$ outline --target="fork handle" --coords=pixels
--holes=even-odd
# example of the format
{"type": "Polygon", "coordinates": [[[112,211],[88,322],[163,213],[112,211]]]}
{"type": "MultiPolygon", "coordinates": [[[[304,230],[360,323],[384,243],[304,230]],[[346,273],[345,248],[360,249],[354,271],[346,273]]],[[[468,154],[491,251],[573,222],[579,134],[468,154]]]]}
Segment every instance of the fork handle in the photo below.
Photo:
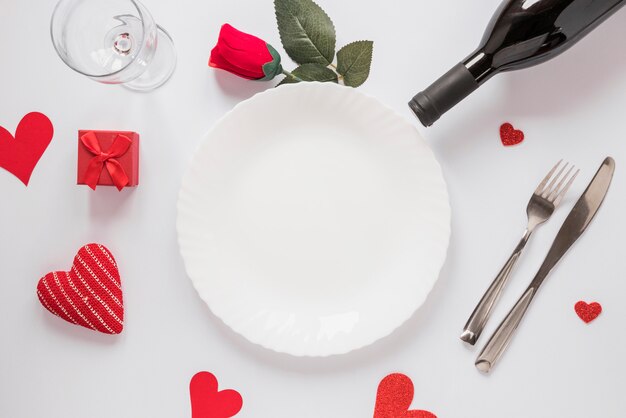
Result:
{"type": "Polygon", "coordinates": [[[502,292],[503,289],[524,248],[533,230],[527,229],[514,251],[482,297],[469,318],[460,337],[464,341],[472,345],[474,345],[480,336],[491,313],[502,292]]]}
{"type": "Polygon", "coordinates": [[[538,287],[533,284],[531,284],[517,302],[499,326],[476,359],[475,366],[482,372],[488,373],[500,357],[510,343],[511,339],[519,325],[535,295],[538,287]]]}

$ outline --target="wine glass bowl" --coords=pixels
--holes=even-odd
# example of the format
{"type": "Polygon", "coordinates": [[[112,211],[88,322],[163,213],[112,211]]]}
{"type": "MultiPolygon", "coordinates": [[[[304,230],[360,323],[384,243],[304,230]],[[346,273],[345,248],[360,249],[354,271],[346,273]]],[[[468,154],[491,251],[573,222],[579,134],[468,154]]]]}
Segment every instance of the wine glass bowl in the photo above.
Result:
{"type": "Polygon", "coordinates": [[[148,10],[136,0],[60,0],[55,9],[51,21],[51,35],[54,46],[61,59],[72,69],[98,82],[109,84],[122,84],[126,87],[136,90],[151,90],[165,83],[171,76],[175,67],[176,58],[172,40],[166,32],[156,24],[148,10]]]}

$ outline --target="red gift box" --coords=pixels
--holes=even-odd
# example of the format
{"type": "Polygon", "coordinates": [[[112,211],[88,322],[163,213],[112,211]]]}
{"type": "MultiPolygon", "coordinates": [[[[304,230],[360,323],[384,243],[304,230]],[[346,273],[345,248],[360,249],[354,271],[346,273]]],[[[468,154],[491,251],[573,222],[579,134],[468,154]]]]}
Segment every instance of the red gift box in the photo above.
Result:
{"type": "Polygon", "coordinates": [[[109,186],[116,186],[120,191],[125,187],[137,186],[139,181],[139,136],[136,132],[124,131],[96,131],[80,130],[78,134],[78,155],[77,184],[85,184],[95,190],[96,185],[109,186]]]}

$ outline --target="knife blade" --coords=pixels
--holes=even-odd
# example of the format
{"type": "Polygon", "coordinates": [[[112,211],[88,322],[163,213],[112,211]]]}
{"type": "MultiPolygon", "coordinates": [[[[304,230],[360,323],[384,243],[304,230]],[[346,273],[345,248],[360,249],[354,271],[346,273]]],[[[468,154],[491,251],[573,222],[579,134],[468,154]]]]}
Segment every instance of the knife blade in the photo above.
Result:
{"type": "Polygon", "coordinates": [[[546,257],[533,280],[512,309],[499,326],[476,359],[475,365],[480,371],[488,373],[505,350],[539,288],[548,275],[560,260],[587,228],[601,206],[608,191],[615,169],[615,162],[612,157],[607,157],[604,161],[586,189],[572,209],[558,232],[546,257]]]}
{"type": "Polygon", "coordinates": [[[573,244],[582,234],[586,229],[596,214],[602,204],[607,193],[615,170],[615,162],[612,157],[607,157],[603,162],[596,174],[570,212],[556,236],[552,245],[539,271],[544,274],[538,273],[534,280],[536,285],[540,285],[549,273],[573,244]]]}

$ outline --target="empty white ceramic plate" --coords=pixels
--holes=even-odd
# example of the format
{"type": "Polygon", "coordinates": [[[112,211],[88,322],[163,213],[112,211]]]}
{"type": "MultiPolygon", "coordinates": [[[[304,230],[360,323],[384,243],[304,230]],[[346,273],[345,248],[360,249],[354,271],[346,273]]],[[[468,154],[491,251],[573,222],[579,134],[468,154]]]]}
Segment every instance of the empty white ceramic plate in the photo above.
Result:
{"type": "Polygon", "coordinates": [[[365,346],[389,334],[411,316],[424,301],[435,282],[445,258],[450,232],[450,207],[442,172],[429,147],[410,123],[373,98],[336,84],[302,83],[268,90],[238,105],[217,123],[198,149],[182,184],[178,206],[178,237],[186,269],[201,297],[221,320],[249,340],[270,349],[298,356],[324,356],[343,353],[365,346]]]}

